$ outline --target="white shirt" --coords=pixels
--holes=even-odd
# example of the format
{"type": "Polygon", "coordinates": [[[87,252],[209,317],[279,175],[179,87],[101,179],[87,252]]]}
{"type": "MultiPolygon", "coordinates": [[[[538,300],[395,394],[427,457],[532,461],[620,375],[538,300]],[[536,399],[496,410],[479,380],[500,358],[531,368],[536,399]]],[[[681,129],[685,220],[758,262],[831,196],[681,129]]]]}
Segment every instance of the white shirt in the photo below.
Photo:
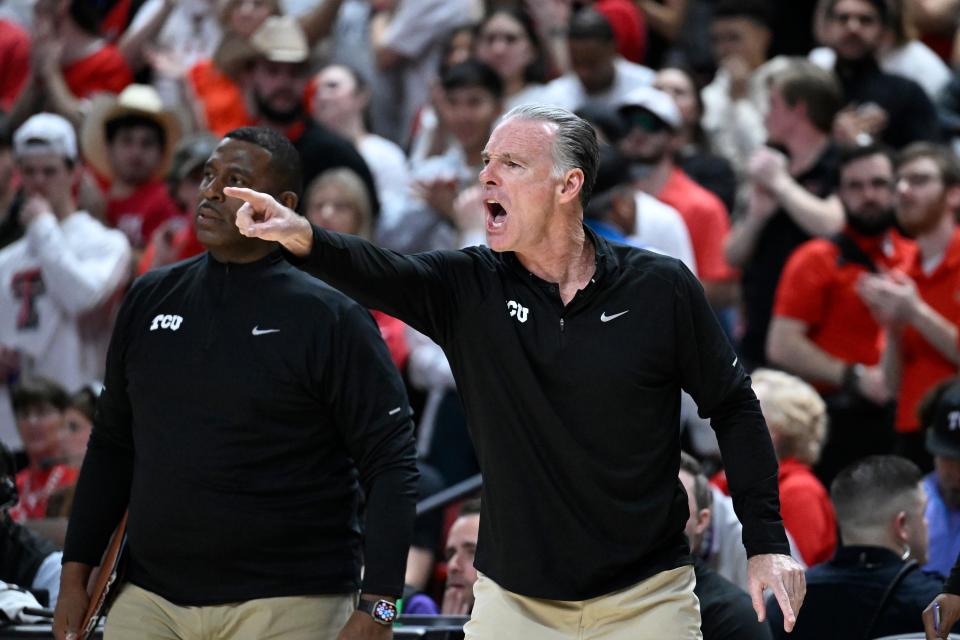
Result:
{"type": "MultiPolygon", "coordinates": [[[[0,251],[0,343],[20,351],[22,375],[46,376],[72,393],[84,384],[102,379],[116,293],[128,278],[132,249],[123,233],[106,227],[84,211],[77,211],[59,223],[52,214],[42,214],[30,224],[24,237],[0,251]],[[33,294],[25,298],[24,289],[28,287],[33,294]]],[[[21,447],[14,423],[8,387],[4,383],[0,387],[0,440],[16,449],[21,447]]]]}
{"type": "Polygon", "coordinates": [[[619,57],[614,60],[614,77],[612,85],[604,91],[596,94],[588,94],[576,73],[570,72],[548,83],[540,98],[544,103],[575,111],[589,103],[614,108],[621,104],[625,95],[638,86],[651,85],[655,78],[655,72],[644,66],[633,63],[619,57]]]}
{"type": "Polygon", "coordinates": [[[406,157],[401,148],[390,140],[374,134],[367,134],[361,138],[357,146],[358,151],[367,164],[373,176],[381,206],[381,217],[392,215],[407,197],[410,189],[410,173],[406,157]]]}
{"type": "Polygon", "coordinates": [[[687,228],[681,215],[672,207],[644,192],[638,190],[635,194],[636,214],[636,224],[635,233],[629,239],[640,245],[681,260],[692,273],[696,274],[695,257],[687,228]]]}

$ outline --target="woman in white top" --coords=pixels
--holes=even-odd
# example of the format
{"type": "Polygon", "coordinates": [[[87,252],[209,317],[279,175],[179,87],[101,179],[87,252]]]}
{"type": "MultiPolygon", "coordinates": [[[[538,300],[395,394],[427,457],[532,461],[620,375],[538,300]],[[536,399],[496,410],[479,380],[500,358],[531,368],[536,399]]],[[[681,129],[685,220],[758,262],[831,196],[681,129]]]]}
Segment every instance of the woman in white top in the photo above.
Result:
{"type": "Polygon", "coordinates": [[[390,216],[394,205],[399,205],[406,197],[410,184],[410,176],[407,159],[402,149],[392,141],[368,132],[365,121],[365,115],[370,99],[370,92],[364,80],[354,69],[342,64],[332,64],[322,69],[316,76],[316,89],[313,102],[312,115],[318,122],[352,141],[370,168],[373,175],[381,205],[381,216],[390,216]]]}
{"type": "Polygon", "coordinates": [[[542,89],[546,71],[546,59],[532,19],[524,10],[503,5],[489,12],[478,27],[474,52],[477,59],[491,66],[500,76],[504,85],[504,112],[518,105],[537,102],[542,89]]]}

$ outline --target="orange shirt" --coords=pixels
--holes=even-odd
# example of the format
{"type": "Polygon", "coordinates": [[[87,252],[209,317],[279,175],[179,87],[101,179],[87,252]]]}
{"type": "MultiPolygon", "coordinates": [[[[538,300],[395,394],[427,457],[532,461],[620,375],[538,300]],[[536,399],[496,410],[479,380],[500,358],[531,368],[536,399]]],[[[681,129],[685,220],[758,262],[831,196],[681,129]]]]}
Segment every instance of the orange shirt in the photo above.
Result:
{"type": "Polygon", "coordinates": [[[115,46],[107,44],[91,55],[71,63],[62,69],[65,82],[73,95],[78,98],[86,98],[97,92],[119,93],[133,81],[133,76],[123,57],[115,46]]]}
{"type": "Polygon", "coordinates": [[[252,124],[252,118],[247,111],[243,94],[240,88],[232,79],[217,68],[212,59],[197,62],[188,72],[187,80],[196,102],[195,110],[203,125],[216,136],[221,137],[231,130],[252,124]]]}
{"type": "MultiPolygon", "coordinates": [[[[947,359],[917,331],[912,327],[907,327],[901,339],[901,377],[895,426],[897,431],[903,433],[915,432],[920,428],[919,419],[916,414],[919,403],[930,389],[939,382],[957,373],[957,367],[947,359]]],[[[917,252],[906,271],[916,284],[920,296],[930,306],[954,325],[960,324],[960,229],[956,229],[942,261],[929,276],[923,272],[921,255],[917,252]]]]}
{"type": "Polygon", "coordinates": [[[675,167],[656,198],[676,209],[681,215],[687,227],[695,257],[698,277],[702,281],[722,281],[736,279],[739,273],[726,262],[723,251],[723,245],[730,228],[729,217],[725,206],[716,196],[693,181],[680,169],[675,167]]]}
{"type": "MultiPolygon", "coordinates": [[[[839,265],[840,249],[835,243],[827,239],[818,238],[803,243],[791,255],[786,264],[777,287],[773,315],[802,321],[808,326],[807,337],[820,349],[844,362],[874,365],[879,362],[882,349],[882,330],[855,290],[856,282],[867,270],[863,265],[846,261],[839,265]]],[[[884,236],[873,238],[861,236],[848,228],[844,231],[860,246],[878,269],[904,268],[915,252],[913,243],[892,232],[884,236]]]]}

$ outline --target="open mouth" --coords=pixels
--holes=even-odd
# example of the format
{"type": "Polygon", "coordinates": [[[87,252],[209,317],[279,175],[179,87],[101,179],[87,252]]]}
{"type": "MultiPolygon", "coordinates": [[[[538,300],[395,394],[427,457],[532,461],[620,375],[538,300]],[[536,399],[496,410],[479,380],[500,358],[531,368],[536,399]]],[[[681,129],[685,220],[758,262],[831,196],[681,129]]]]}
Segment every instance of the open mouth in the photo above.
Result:
{"type": "Polygon", "coordinates": [[[498,201],[492,199],[488,199],[484,201],[487,211],[487,224],[488,228],[497,229],[502,228],[505,222],[507,216],[507,212],[504,208],[498,201]]]}

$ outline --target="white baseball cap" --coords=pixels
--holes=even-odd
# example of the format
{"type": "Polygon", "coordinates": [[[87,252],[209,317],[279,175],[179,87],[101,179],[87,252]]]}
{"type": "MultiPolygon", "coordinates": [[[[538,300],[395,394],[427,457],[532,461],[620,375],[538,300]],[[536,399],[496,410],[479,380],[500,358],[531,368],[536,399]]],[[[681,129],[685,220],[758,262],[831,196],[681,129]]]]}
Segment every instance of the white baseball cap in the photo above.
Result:
{"type": "Polygon", "coordinates": [[[668,94],[651,86],[639,86],[626,94],[620,102],[617,110],[621,112],[632,107],[639,107],[650,112],[674,130],[680,129],[682,122],[681,114],[674,98],[668,94]]]}
{"type": "Polygon", "coordinates": [[[39,113],[26,120],[15,132],[13,138],[14,155],[19,157],[50,153],[58,155],[70,160],[76,160],[78,156],[76,135],[72,125],[64,117],[51,113],[39,113]]]}

